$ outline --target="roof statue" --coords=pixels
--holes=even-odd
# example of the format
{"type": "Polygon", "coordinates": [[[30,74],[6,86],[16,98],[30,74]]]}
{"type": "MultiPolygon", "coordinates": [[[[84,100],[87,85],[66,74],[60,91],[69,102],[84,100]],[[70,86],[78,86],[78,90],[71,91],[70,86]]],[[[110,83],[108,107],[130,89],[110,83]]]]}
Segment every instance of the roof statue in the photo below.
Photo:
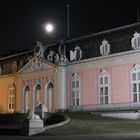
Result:
{"type": "Polygon", "coordinates": [[[34,52],[35,56],[37,56],[43,58],[44,58],[44,51],[46,50],[46,46],[44,46],[43,47],[42,42],[37,41],[36,48],[35,46],[34,52]]]}

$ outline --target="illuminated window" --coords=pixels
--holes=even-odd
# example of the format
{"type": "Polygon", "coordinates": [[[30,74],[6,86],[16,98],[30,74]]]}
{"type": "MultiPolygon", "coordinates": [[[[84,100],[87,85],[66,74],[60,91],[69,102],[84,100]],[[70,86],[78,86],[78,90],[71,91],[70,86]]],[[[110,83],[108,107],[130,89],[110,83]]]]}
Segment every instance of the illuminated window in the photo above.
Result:
{"type": "Polygon", "coordinates": [[[109,101],[110,97],[109,98],[110,94],[110,74],[104,70],[102,70],[99,75],[98,79],[99,81],[98,80],[99,85],[98,83],[99,91],[99,103],[102,104],[107,104],[111,101],[109,101]]]}
{"type": "Polygon", "coordinates": [[[134,66],[131,71],[131,84],[132,98],[133,102],[140,102],[140,66],[138,65],[134,65],[134,66]]]}
{"type": "Polygon", "coordinates": [[[80,79],[78,75],[76,74],[74,74],[71,81],[71,104],[72,106],[76,106],[80,105],[80,79]]]}
{"type": "Polygon", "coordinates": [[[10,112],[14,112],[15,108],[15,96],[16,92],[15,85],[13,84],[9,87],[9,91],[8,102],[8,111],[10,112]]]}
{"type": "Polygon", "coordinates": [[[140,47],[140,33],[136,32],[133,34],[133,38],[131,40],[131,44],[133,49],[139,49],[140,47]]]}

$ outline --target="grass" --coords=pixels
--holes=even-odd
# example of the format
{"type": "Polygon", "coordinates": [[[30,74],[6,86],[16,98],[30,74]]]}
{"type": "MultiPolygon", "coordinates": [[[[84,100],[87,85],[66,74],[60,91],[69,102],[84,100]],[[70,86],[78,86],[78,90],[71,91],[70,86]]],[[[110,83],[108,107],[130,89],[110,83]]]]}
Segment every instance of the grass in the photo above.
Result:
{"type": "Polygon", "coordinates": [[[87,114],[69,113],[68,113],[64,115],[66,115],[70,117],[71,119],[71,121],[67,124],[63,126],[61,126],[51,129],[45,131],[42,135],[57,135],[55,136],[64,135],[76,135],[74,134],[80,135],[91,134],[116,133],[127,133],[132,132],[130,133],[136,132],[140,132],[140,120],[129,120],[110,118],[106,117],[102,117],[99,115],[87,114]]]}

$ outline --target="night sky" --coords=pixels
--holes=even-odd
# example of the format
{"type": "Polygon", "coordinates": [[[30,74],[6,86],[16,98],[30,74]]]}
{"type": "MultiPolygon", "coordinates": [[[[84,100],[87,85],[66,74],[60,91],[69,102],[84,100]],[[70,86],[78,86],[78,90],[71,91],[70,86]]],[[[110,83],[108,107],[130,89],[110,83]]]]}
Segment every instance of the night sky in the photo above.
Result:
{"type": "MultiPolygon", "coordinates": [[[[67,38],[67,4],[68,0],[5,0],[0,2],[0,8],[0,56],[7,55],[20,51],[33,49],[35,45],[37,40],[42,41],[45,45],[50,42],[55,42],[56,40],[65,39],[67,38]],[[44,28],[44,24],[48,22],[52,22],[55,26],[55,31],[51,34],[47,34],[44,28]]],[[[138,8],[140,11],[140,4],[135,0],[103,0],[69,0],[70,8],[70,13],[69,17],[70,21],[70,37],[68,38],[73,38],[105,30],[134,23],[138,21],[138,8]]]]}

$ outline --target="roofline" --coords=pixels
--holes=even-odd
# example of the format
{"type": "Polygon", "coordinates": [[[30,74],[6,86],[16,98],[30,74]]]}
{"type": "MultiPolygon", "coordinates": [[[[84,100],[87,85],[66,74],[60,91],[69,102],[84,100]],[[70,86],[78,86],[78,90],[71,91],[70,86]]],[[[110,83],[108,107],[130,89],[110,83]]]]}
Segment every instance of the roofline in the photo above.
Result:
{"type": "Polygon", "coordinates": [[[89,34],[81,37],[73,38],[75,39],[66,40],[65,43],[68,43],[80,40],[88,38],[95,37],[99,35],[110,33],[118,31],[125,29],[127,29],[135,26],[140,25],[140,22],[135,22],[137,23],[130,24],[123,26],[118,27],[111,29],[105,30],[100,32],[89,34]]]}
{"type": "Polygon", "coordinates": [[[3,60],[12,58],[18,56],[22,55],[33,52],[33,50],[29,50],[31,51],[27,51],[15,54],[3,57],[0,58],[0,61],[3,60]]]}
{"type": "MultiPolygon", "coordinates": [[[[120,26],[115,28],[106,30],[99,32],[90,34],[80,37],[78,37],[70,39],[64,39],[64,43],[70,43],[76,41],[85,39],[98,36],[104,34],[110,33],[122,30],[130,28],[135,26],[140,25],[140,22],[135,22],[137,23],[129,24],[124,26],[120,26]]],[[[60,41],[59,39],[58,41],[48,44],[47,47],[53,46],[59,43],[60,41]]]]}
{"type": "Polygon", "coordinates": [[[123,52],[121,52],[110,54],[106,56],[99,56],[91,58],[81,60],[68,63],[67,66],[76,65],[78,64],[90,62],[100,60],[104,60],[102,59],[106,60],[104,59],[109,59],[114,57],[115,59],[116,57],[119,58],[121,56],[128,56],[132,54],[135,54],[140,53],[140,49],[136,49],[138,50],[131,50],[123,52]]]}

